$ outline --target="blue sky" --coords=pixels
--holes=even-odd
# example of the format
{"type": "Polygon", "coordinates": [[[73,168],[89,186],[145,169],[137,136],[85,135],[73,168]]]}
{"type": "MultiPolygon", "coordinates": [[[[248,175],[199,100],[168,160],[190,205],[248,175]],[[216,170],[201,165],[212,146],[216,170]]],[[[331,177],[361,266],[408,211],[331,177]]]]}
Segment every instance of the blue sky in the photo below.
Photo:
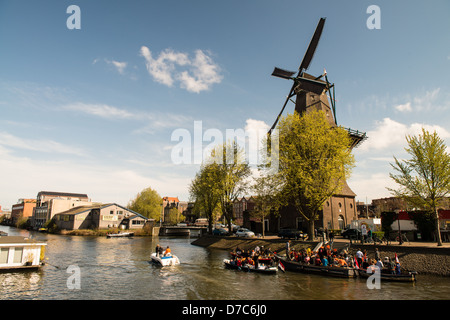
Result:
{"type": "MultiPolygon", "coordinates": [[[[220,130],[271,126],[291,86],[289,81],[269,76],[275,66],[291,70],[297,69],[320,17],[327,17],[320,43],[308,72],[318,76],[326,68],[329,80],[336,84],[337,124],[367,132],[370,138],[354,151],[358,163],[348,184],[362,201],[391,196],[385,187],[393,187],[388,175],[393,156],[404,157],[405,135],[418,133],[422,126],[437,131],[450,146],[450,96],[448,75],[450,70],[450,4],[447,0],[429,2],[419,1],[121,1],[0,1],[0,178],[2,182],[0,205],[7,209],[20,198],[34,198],[40,190],[88,193],[93,201],[116,202],[124,205],[141,190],[150,186],[164,196],[175,196],[188,201],[188,185],[198,169],[198,164],[173,164],[171,150],[178,143],[170,140],[175,129],[186,129],[193,134],[194,121],[202,121],[203,131],[210,129],[220,130]],[[78,5],[81,11],[81,29],[68,30],[66,22],[71,15],[65,12],[70,5],[78,5]],[[365,12],[373,3],[380,7],[381,29],[368,30],[366,23],[371,14],[365,12]]],[[[285,112],[294,112],[292,103],[285,112]]]]}

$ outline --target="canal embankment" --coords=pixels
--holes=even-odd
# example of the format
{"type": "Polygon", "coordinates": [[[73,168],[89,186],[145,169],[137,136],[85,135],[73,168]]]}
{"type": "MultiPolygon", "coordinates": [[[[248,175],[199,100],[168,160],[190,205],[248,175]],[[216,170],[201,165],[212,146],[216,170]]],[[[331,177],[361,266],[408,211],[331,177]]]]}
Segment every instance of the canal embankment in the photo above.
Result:
{"type": "MultiPolygon", "coordinates": [[[[388,257],[392,258],[397,254],[402,266],[405,271],[415,271],[421,274],[429,274],[450,277],[450,245],[446,245],[438,248],[436,244],[426,245],[422,243],[412,243],[400,245],[385,245],[363,244],[353,242],[351,245],[348,240],[342,239],[336,239],[334,243],[339,243],[340,247],[346,244],[350,244],[349,252],[354,255],[358,249],[366,251],[368,258],[373,258],[375,253],[375,248],[378,248],[381,258],[388,257]]],[[[238,247],[244,250],[251,250],[258,246],[268,248],[275,252],[285,253],[286,240],[279,239],[278,237],[256,238],[246,238],[215,236],[205,235],[192,242],[193,245],[215,249],[226,250],[233,250],[238,247]]],[[[318,242],[312,241],[291,240],[290,247],[296,250],[315,246],[318,242]]]]}

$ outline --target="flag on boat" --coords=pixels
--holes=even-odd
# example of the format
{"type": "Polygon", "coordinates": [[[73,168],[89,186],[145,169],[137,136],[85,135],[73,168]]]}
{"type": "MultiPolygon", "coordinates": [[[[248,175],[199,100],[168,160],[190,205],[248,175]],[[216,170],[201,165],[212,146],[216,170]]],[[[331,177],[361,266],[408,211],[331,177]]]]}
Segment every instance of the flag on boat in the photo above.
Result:
{"type": "Polygon", "coordinates": [[[281,261],[280,260],[278,266],[281,271],[285,272],[285,268],[281,261]]]}
{"type": "Polygon", "coordinates": [[[398,263],[399,263],[399,260],[397,255],[395,252],[395,262],[398,263]]]}
{"type": "Polygon", "coordinates": [[[355,268],[358,269],[359,269],[359,266],[356,256],[354,258],[355,268]]]}

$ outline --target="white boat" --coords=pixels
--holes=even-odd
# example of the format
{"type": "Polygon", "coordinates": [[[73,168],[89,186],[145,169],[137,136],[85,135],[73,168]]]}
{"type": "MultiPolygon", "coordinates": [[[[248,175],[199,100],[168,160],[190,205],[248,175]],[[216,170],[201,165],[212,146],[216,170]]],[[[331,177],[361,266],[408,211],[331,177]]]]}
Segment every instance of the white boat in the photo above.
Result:
{"type": "Polygon", "coordinates": [[[177,256],[173,255],[168,256],[164,256],[154,253],[152,253],[151,256],[151,260],[155,263],[157,263],[161,265],[162,266],[171,266],[180,264],[180,262],[177,256]]]}
{"type": "Polygon", "coordinates": [[[130,237],[134,235],[134,232],[118,232],[120,233],[112,234],[107,234],[106,236],[107,238],[116,237],[130,237]]]}

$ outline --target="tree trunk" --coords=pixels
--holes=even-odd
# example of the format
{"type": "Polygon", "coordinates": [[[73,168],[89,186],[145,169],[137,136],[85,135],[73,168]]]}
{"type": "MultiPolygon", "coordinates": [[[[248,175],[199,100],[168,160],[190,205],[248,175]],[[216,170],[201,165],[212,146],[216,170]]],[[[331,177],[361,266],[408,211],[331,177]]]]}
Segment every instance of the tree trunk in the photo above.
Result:
{"type": "Polygon", "coordinates": [[[435,208],[434,207],[436,222],[436,229],[437,245],[439,246],[443,246],[440,232],[439,215],[438,210],[435,208]]]}
{"type": "Polygon", "coordinates": [[[315,236],[314,219],[310,219],[308,222],[308,240],[314,241],[315,237],[315,236]]]}

